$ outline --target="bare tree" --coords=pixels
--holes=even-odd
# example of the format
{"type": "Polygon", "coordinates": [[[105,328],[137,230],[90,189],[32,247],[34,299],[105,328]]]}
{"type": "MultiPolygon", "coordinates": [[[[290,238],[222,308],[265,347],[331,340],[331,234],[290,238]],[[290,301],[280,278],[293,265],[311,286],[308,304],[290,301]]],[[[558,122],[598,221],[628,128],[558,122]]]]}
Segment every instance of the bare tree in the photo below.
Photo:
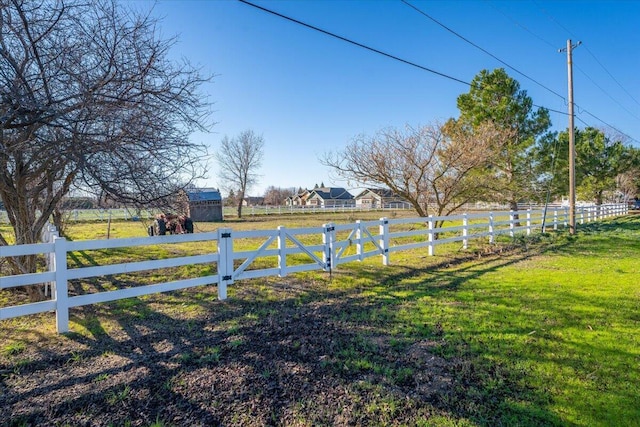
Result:
{"type": "Polygon", "coordinates": [[[264,140],[261,135],[257,135],[251,130],[247,130],[240,133],[237,137],[231,138],[224,136],[221,142],[220,150],[215,154],[219,167],[219,177],[228,190],[237,189],[237,208],[238,218],[241,218],[243,201],[246,196],[248,191],[257,183],[259,176],[256,172],[261,165],[263,156],[264,140]]]}
{"type": "Polygon", "coordinates": [[[481,168],[487,166],[508,138],[492,124],[486,123],[475,128],[465,127],[452,120],[445,125],[430,125],[415,129],[408,126],[403,129],[386,129],[371,137],[362,135],[355,138],[343,151],[326,154],[320,162],[330,167],[342,178],[354,183],[387,187],[409,202],[420,216],[427,216],[431,213],[438,215],[446,215],[458,209],[461,205],[481,196],[486,190],[487,184],[479,173],[481,168]]]}
{"type": "Polygon", "coordinates": [[[286,198],[295,195],[295,188],[285,188],[270,186],[265,190],[264,196],[265,204],[268,205],[276,206],[284,204],[286,198]]]}
{"type": "MultiPolygon", "coordinates": [[[[140,205],[159,203],[203,173],[199,160],[204,152],[203,147],[189,142],[188,135],[195,130],[206,130],[210,107],[199,91],[200,85],[208,80],[186,62],[174,63],[166,57],[175,40],[161,40],[156,33],[157,20],[124,9],[114,0],[46,0],[40,1],[0,0],[0,197],[5,205],[17,244],[38,242],[42,229],[62,199],[74,187],[121,202],[140,205]]],[[[15,274],[36,271],[35,256],[11,258],[10,263],[15,274]]],[[[30,298],[37,299],[43,296],[37,287],[29,287],[30,298]]],[[[0,245],[6,245],[8,240],[0,234],[0,245]]]]}

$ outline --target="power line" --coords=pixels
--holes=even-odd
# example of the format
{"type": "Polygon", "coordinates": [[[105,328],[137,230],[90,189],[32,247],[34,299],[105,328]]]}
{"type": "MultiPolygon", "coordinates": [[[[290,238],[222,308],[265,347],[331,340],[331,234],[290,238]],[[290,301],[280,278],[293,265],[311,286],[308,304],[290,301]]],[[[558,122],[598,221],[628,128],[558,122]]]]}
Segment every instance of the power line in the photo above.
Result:
{"type": "Polygon", "coordinates": [[[612,79],[636,104],[640,105],[640,102],[634,98],[628,90],[622,86],[622,85],[609,71],[598,59],[591,51],[588,47],[584,46],[587,51],[593,58],[603,69],[612,79]]]}
{"type": "MultiPolygon", "coordinates": [[[[515,68],[493,54],[460,34],[442,23],[425,12],[410,3],[406,0],[401,0],[403,3],[434,22],[440,26],[466,42],[470,44],[488,55],[516,72],[533,82],[559,97],[566,102],[566,100],[562,95],[542,84],[536,80],[515,68]]],[[[629,138],[635,141],[635,139],[587,111],[586,109],[583,109],[584,112],[599,121],[603,123],[612,129],[629,138]]],[[[569,31],[554,19],[554,21],[566,31],[569,31]]],[[[594,59],[598,60],[594,55],[594,59]]],[[[574,105],[578,105],[574,103],[574,105]]]]}
{"type": "Polygon", "coordinates": [[[640,141],[639,141],[627,134],[618,129],[612,125],[608,123],[586,110],[583,110],[584,113],[588,115],[602,123],[613,130],[614,130],[620,134],[627,137],[630,140],[635,142],[640,143],[640,141]]]}
{"type": "MultiPolygon", "coordinates": [[[[601,62],[589,48],[585,46],[585,48],[587,51],[600,66],[621,89],[637,104],[640,105],[640,102],[625,88],[623,86],[601,62]]],[[[579,38],[557,20],[547,11],[542,7],[534,0],[534,2],[538,7],[549,19],[574,38],[579,38]]]]}
{"type": "Polygon", "coordinates": [[[520,23],[507,14],[503,11],[497,7],[491,2],[489,2],[490,6],[496,10],[513,23],[527,32],[534,37],[538,39],[549,46],[555,50],[556,46],[552,43],[531,30],[520,23]]]}
{"type": "Polygon", "coordinates": [[[471,84],[465,81],[438,71],[432,69],[415,63],[366,45],[317,27],[268,9],[245,0],[237,0],[243,3],[268,13],[322,33],[359,47],[373,52],[414,67],[466,85],[470,86],[471,84]]]}
{"type": "MultiPolygon", "coordinates": [[[[597,83],[579,66],[575,64],[575,68],[583,74],[587,79],[610,99],[637,120],[640,120],[638,116],[627,108],[619,101],[612,96],[609,92],[604,89],[597,83]]],[[[538,34],[521,24],[503,11],[491,3],[489,3],[492,7],[516,25],[524,30],[534,37],[551,47],[556,48],[553,44],[538,34]]],[[[541,8],[542,11],[557,25],[575,38],[576,38],[574,34],[563,26],[551,16],[545,10],[541,8]]],[[[606,69],[589,49],[587,46],[583,46],[587,51],[612,78],[615,79],[606,69]]]]}
{"type": "Polygon", "coordinates": [[[478,49],[490,56],[494,59],[516,72],[531,81],[553,94],[566,101],[562,95],[539,82],[535,79],[522,72],[504,61],[493,54],[460,34],[442,23],[425,12],[410,3],[406,0],[401,0],[403,3],[416,11],[459,38],[478,49]]]}
{"type": "Polygon", "coordinates": [[[579,67],[575,66],[591,83],[603,92],[606,96],[623,109],[633,117],[638,120],[640,120],[640,117],[639,117],[634,113],[623,105],[608,92],[604,89],[598,84],[583,70],[579,67]]]}
{"type": "MultiPolygon", "coordinates": [[[[370,51],[415,67],[455,81],[463,84],[467,86],[471,86],[471,83],[442,73],[387,53],[347,38],[309,24],[274,11],[250,2],[246,0],[237,0],[243,3],[263,11],[308,28],[322,33],[357,46],[370,51]]],[[[540,105],[532,104],[534,107],[541,108],[560,114],[567,115],[568,113],[561,111],[548,108],[540,105]]],[[[566,102],[565,99],[561,97],[566,102]]]]}
{"type": "MultiPolygon", "coordinates": [[[[313,30],[340,40],[372,52],[382,55],[386,57],[445,78],[458,82],[467,86],[471,86],[471,83],[421,65],[415,63],[371,47],[315,26],[290,17],[250,2],[246,0],[237,0],[242,3],[281,18],[313,30]]],[[[584,113],[588,114],[606,125],[612,129],[629,138],[634,141],[637,141],[628,135],[583,109],[584,113]]],[[[561,111],[548,108],[541,105],[531,104],[538,108],[543,108],[551,112],[564,115],[568,115],[568,113],[561,111]]],[[[582,119],[578,119],[583,123],[588,126],[582,119]]],[[[560,96],[563,100],[566,104],[566,99],[560,96]]]]}

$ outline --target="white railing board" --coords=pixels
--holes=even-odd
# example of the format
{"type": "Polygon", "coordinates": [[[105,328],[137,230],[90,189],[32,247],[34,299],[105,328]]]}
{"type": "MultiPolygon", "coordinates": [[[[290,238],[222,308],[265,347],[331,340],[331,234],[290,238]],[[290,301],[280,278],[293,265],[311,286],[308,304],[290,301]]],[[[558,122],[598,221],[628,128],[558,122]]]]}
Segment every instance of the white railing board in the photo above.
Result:
{"type": "Polygon", "coordinates": [[[377,249],[363,252],[362,256],[365,258],[373,257],[382,255],[381,251],[378,247],[377,249]]]}
{"type": "Polygon", "coordinates": [[[125,247],[158,245],[163,244],[195,242],[217,240],[217,233],[196,233],[192,234],[168,235],[163,236],[141,237],[119,239],[75,241],[68,241],[69,251],[99,250],[102,249],[111,249],[125,247]]]}
{"type": "MultiPolygon", "coordinates": [[[[233,259],[235,260],[242,259],[246,259],[253,256],[256,251],[233,251],[233,259]]],[[[278,249],[264,249],[258,258],[261,258],[271,256],[276,256],[280,253],[278,249]]]]}
{"type": "Polygon", "coordinates": [[[177,267],[186,265],[218,262],[219,254],[208,254],[204,255],[198,255],[137,262],[99,266],[68,269],[68,280],[76,279],[109,275],[124,274],[141,271],[177,267]]]}
{"type": "Polygon", "coordinates": [[[34,244],[12,245],[5,246],[0,244],[0,258],[5,257],[10,257],[32,255],[36,255],[53,252],[54,248],[53,243],[38,243],[34,244]]]}
{"type": "Polygon", "coordinates": [[[44,301],[20,305],[4,308],[0,308],[0,320],[4,320],[16,317],[41,313],[55,311],[56,307],[56,301],[48,300],[49,301],[44,301]]]}
{"type": "Polygon", "coordinates": [[[0,277],[0,289],[12,288],[13,287],[24,286],[38,284],[55,281],[55,272],[42,272],[40,273],[34,273],[18,275],[4,276],[0,277]]]}
{"type": "Polygon", "coordinates": [[[90,304],[101,303],[122,299],[178,290],[199,286],[217,284],[217,275],[208,276],[181,280],[150,285],[135,287],[104,292],[81,295],[68,298],[70,307],[77,307],[90,304]]]}

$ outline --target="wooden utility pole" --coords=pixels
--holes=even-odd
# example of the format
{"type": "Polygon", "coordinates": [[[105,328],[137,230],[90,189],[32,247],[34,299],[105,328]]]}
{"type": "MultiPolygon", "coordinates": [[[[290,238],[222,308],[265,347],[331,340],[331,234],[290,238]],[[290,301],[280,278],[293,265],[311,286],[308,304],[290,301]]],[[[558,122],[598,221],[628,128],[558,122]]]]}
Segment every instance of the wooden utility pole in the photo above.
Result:
{"type": "MultiPolygon", "coordinates": [[[[572,56],[572,49],[582,43],[580,42],[573,46],[570,38],[567,42],[566,53],[567,51],[568,77],[568,96],[569,132],[569,230],[572,235],[576,233],[575,206],[576,200],[575,167],[575,152],[574,119],[573,85],[572,56]]],[[[564,49],[559,50],[563,51],[564,49]]]]}

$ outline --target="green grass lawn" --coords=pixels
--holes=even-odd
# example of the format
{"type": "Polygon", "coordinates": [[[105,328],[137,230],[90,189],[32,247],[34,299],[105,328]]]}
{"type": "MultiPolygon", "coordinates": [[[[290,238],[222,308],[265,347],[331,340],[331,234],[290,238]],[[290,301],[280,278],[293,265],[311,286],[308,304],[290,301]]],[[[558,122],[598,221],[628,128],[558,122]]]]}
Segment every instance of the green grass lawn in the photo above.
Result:
{"type": "MultiPolygon", "coordinates": [[[[310,272],[294,276],[301,282],[315,285],[295,293],[295,304],[301,305],[324,302],[339,295],[345,302],[332,316],[354,334],[351,340],[338,341],[333,354],[324,362],[322,369],[347,381],[353,400],[360,394],[370,396],[365,406],[355,406],[363,415],[354,419],[375,419],[374,425],[393,425],[403,412],[413,415],[399,424],[414,425],[501,425],[640,426],[640,216],[627,217],[579,226],[578,236],[570,236],[564,231],[510,242],[511,249],[498,255],[477,256],[478,248],[464,252],[454,245],[437,250],[435,257],[428,257],[425,250],[391,254],[392,266],[384,267],[378,257],[338,267],[330,281],[324,272],[310,272]],[[422,376],[415,364],[398,362],[420,343],[428,343],[429,353],[447,362],[444,369],[450,382],[433,401],[424,401],[394,392],[418,386],[422,376]]],[[[144,310],[169,311],[179,304],[184,323],[206,316],[207,307],[235,314],[227,323],[234,343],[228,350],[239,351],[251,342],[241,335],[245,325],[265,323],[294,296],[273,288],[278,279],[238,281],[229,290],[229,302],[220,304],[207,292],[198,289],[100,305],[107,308],[90,321],[72,314],[72,330],[77,334],[92,336],[92,326],[108,336],[119,327],[112,317],[152,315],[144,310]]],[[[20,354],[37,340],[48,342],[64,339],[33,331],[37,318],[52,324],[51,316],[29,316],[30,321],[16,319],[0,323],[0,353],[13,364],[25,363],[20,354]]],[[[236,229],[274,228],[278,225],[308,227],[309,219],[294,218],[292,223],[247,220],[223,225],[236,229]]],[[[303,395],[295,408],[302,413],[300,425],[329,425],[312,417],[314,405],[322,408],[322,402],[305,401],[303,395]]],[[[115,223],[112,237],[139,235],[134,223],[115,223]]],[[[91,238],[91,226],[77,224],[68,231],[73,238],[91,238]]],[[[190,253],[191,248],[174,245],[171,253],[190,253]]],[[[102,252],[94,254],[99,265],[111,255],[102,252]]],[[[218,364],[222,346],[211,344],[218,364]]],[[[156,249],[155,256],[166,256],[162,249],[156,249]]],[[[320,218],[317,225],[336,220],[320,218]]],[[[114,256],[126,258],[121,249],[114,256]]],[[[264,371],[263,376],[275,375],[270,371],[264,371]]]]}
{"type": "Polygon", "coordinates": [[[640,413],[640,223],[639,218],[628,218],[582,227],[578,237],[556,236],[541,242],[540,253],[521,253],[484,261],[476,261],[439,269],[417,269],[407,260],[406,273],[396,273],[403,267],[396,267],[380,273],[381,284],[369,284],[368,297],[387,302],[372,317],[380,319],[379,327],[397,330],[398,338],[416,339],[422,336],[443,341],[438,351],[447,358],[462,360],[458,374],[461,386],[453,396],[456,406],[473,421],[487,420],[504,424],[537,425],[541,423],[573,425],[640,425],[640,413]]]}

